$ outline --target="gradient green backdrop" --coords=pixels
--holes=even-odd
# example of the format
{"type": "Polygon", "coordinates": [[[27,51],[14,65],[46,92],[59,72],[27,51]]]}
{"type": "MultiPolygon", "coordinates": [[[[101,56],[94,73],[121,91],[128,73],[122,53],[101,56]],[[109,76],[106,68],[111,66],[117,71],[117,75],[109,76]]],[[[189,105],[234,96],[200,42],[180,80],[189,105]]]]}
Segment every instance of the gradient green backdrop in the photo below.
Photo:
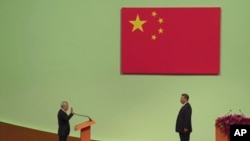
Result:
{"type": "MultiPolygon", "coordinates": [[[[250,74],[250,15],[250,0],[138,0],[0,0],[0,120],[6,122],[51,132],[57,133],[57,121],[56,116],[61,100],[68,100],[76,112],[90,115],[97,122],[92,129],[92,138],[104,141],[179,141],[178,136],[175,132],[175,122],[178,111],[181,106],[179,102],[180,94],[184,92],[190,94],[190,102],[193,108],[193,132],[190,138],[194,141],[210,141],[215,140],[214,123],[216,117],[226,114],[231,108],[236,114],[240,108],[245,114],[250,116],[250,74]],[[221,63],[221,74],[217,76],[205,76],[129,75],[120,75],[120,8],[126,6],[158,6],[162,7],[183,6],[222,6],[221,63]]],[[[71,121],[71,127],[87,119],[74,116],[71,121]]],[[[72,130],[71,135],[79,137],[79,133],[72,130]]]]}

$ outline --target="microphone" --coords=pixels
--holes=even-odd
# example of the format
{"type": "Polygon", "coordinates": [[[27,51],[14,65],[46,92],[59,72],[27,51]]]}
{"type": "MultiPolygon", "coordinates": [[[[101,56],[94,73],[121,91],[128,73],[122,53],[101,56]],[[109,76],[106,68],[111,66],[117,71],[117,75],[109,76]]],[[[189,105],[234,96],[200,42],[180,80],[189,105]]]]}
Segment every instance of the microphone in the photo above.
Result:
{"type": "Polygon", "coordinates": [[[92,120],[89,116],[80,114],[74,113],[74,115],[75,115],[88,118],[90,120],[88,121],[92,121],[92,120]]]}
{"type": "Polygon", "coordinates": [[[239,111],[243,116],[244,114],[241,110],[240,108],[239,111]]]}
{"type": "Polygon", "coordinates": [[[230,111],[225,115],[227,115],[232,112],[232,110],[228,110],[230,111]]]}

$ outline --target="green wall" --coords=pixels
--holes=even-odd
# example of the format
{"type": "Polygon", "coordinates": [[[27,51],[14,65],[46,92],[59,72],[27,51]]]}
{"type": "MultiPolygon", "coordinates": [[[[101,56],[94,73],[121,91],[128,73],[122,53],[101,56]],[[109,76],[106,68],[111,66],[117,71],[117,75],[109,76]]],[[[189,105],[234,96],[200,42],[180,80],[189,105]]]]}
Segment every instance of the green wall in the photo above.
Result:
{"type": "MultiPolygon", "coordinates": [[[[179,98],[182,92],[190,93],[190,102],[193,108],[193,125],[194,131],[191,136],[192,140],[203,141],[209,141],[214,140],[214,121],[216,117],[226,114],[231,108],[236,114],[240,108],[245,114],[250,116],[250,74],[250,38],[250,15],[249,0],[150,0],[51,0],[0,0],[0,121],[6,122],[52,132],[57,132],[57,121],[56,116],[61,100],[68,100],[77,112],[90,115],[97,122],[93,127],[93,138],[104,141],[149,141],[164,140],[179,141],[178,136],[175,132],[175,120],[180,107],[179,98]],[[124,6],[215,6],[222,6],[221,61],[221,74],[217,76],[190,76],[120,75],[120,9],[124,6]]],[[[71,121],[72,128],[78,123],[87,119],[74,116],[71,121]]],[[[71,135],[79,137],[79,133],[72,130],[71,135]]]]}

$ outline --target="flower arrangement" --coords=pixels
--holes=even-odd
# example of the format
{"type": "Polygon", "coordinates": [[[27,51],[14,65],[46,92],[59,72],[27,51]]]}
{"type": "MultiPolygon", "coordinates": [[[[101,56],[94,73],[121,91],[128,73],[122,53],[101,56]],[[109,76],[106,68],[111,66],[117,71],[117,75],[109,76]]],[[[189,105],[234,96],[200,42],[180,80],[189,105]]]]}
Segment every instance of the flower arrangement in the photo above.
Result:
{"type": "Polygon", "coordinates": [[[221,116],[223,117],[218,117],[216,120],[216,125],[215,123],[216,128],[220,128],[222,132],[228,136],[229,138],[230,134],[230,125],[236,125],[234,124],[243,125],[250,124],[250,118],[249,118],[242,114],[228,114],[230,115],[221,116]]]}

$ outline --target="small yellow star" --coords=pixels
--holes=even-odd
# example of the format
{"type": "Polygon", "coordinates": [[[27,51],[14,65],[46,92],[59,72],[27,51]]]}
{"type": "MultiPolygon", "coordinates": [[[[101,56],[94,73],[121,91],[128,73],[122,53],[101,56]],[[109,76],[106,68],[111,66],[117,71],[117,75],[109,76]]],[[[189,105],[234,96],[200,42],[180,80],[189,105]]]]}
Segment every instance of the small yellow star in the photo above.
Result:
{"type": "Polygon", "coordinates": [[[138,29],[143,32],[143,28],[142,25],[147,22],[145,21],[140,20],[140,19],[139,15],[137,15],[135,20],[133,21],[129,21],[132,25],[133,23],[133,27],[132,32],[133,32],[138,29]]]}
{"type": "Polygon", "coordinates": [[[159,18],[158,22],[161,24],[162,22],[163,24],[163,18],[159,18]]]}
{"type": "Polygon", "coordinates": [[[163,29],[161,27],[159,30],[158,28],[158,33],[161,34],[163,33],[163,29]]]}
{"type": "Polygon", "coordinates": [[[152,41],[153,40],[157,40],[155,39],[157,38],[155,34],[151,36],[152,41]]]}
{"type": "Polygon", "coordinates": [[[152,13],[153,18],[154,16],[155,18],[157,14],[154,10],[152,13]]]}

